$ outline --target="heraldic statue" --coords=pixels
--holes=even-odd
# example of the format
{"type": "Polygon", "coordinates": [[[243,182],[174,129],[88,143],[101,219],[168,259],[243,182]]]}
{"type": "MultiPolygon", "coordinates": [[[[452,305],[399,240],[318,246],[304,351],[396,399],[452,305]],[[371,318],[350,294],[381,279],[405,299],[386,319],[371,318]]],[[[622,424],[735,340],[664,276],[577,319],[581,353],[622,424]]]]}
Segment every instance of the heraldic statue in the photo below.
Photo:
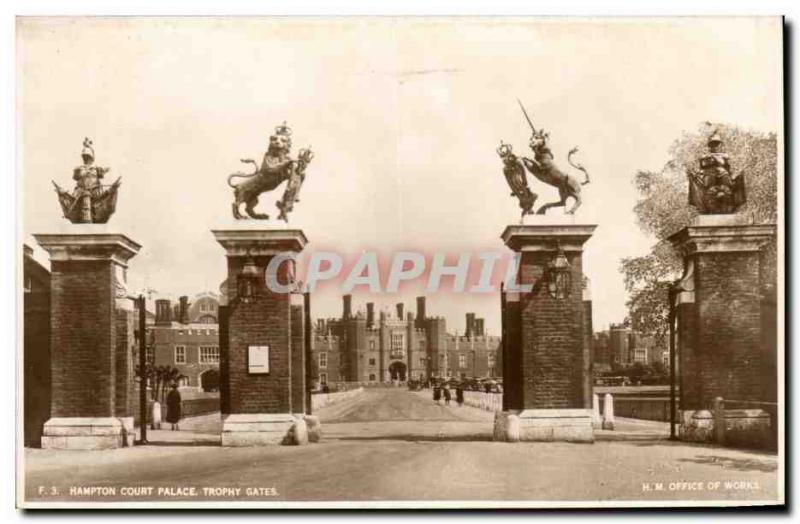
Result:
{"type": "Polygon", "coordinates": [[[731,214],[736,212],[746,201],[744,174],[733,175],[728,155],[720,151],[722,140],[719,134],[716,130],[708,139],[709,152],[699,159],[700,172],[688,169],[687,174],[689,182],[689,204],[697,208],[699,214],[731,214]]]}
{"type": "Polygon", "coordinates": [[[95,154],[92,141],[85,137],[81,154],[84,164],[73,169],[73,178],[76,183],[74,190],[70,193],[53,181],[64,216],[73,223],[106,223],[115,210],[118,189],[120,185],[120,177],[110,186],[101,183],[105,175],[109,172],[110,168],[94,166],[95,154]]]}
{"type": "Polygon", "coordinates": [[[291,158],[290,153],[292,144],[291,137],[291,129],[284,124],[275,128],[275,133],[270,136],[268,149],[259,168],[257,163],[252,159],[242,159],[241,162],[253,164],[255,172],[248,174],[238,172],[228,176],[228,183],[234,190],[234,202],[232,206],[232,212],[235,219],[269,219],[269,215],[257,212],[255,208],[261,194],[273,190],[284,181],[288,181],[282,198],[275,203],[280,212],[278,218],[288,222],[288,213],[292,211],[294,203],[299,201],[299,192],[305,177],[305,171],[313,156],[310,148],[301,149],[296,160],[291,158]],[[240,208],[244,203],[247,216],[241,215],[240,208]],[[245,179],[237,184],[232,182],[235,177],[245,179]]]}
{"type": "Polygon", "coordinates": [[[573,163],[572,156],[579,151],[576,147],[570,150],[567,157],[567,162],[574,168],[583,172],[584,180],[580,181],[571,174],[564,171],[555,164],[553,155],[548,144],[549,134],[542,129],[537,130],[533,124],[521,102],[518,101],[532,132],[529,146],[534,154],[534,158],[519,157],[513,153],[512,146],[502,142],[497,152],[503,163],[503,172],[507,182],[512,191],[512,196],[516,196],[519,201],[522,216],[533,213],[533,207],[538,195],[532,192],[528,186],[526,175],[526,170],[540,181],[557,189],[559,193],[559,200],[542,205],[535,214],[545,214],[548,209],[565,206],[568,198],[572,198],[575,202],[566,214],[573,214],[582,203],[581,194],[581,186],[589,183],[589,173],[581,164],[573,163]]]}

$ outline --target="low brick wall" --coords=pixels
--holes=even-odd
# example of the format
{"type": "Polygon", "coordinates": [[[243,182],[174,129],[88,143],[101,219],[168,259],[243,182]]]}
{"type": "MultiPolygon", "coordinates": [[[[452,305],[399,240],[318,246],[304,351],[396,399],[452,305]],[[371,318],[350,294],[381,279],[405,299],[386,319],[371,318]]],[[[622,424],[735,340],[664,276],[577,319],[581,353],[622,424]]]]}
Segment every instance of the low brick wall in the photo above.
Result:
{"type": "MultiPolygon", "coordinates": [[[[201,398],[186,400],[182,401],[181,412],[183,417],[188,417],[220,412],[220,399],[218,398],[201,398]]],[[[163,416],[166,416],[166,412],[162,412],[163,416]]]]}
{"type": "MultiPolygon", "coordinates": [[[[183,399],[181,405],[181,413],[183,418],[218,412],[220,411],[220,399],[218,393],[212,394],[201,392],[184,391],[181,392],[183,399]]],[[[140,415],[138,397],[138,391],[133,401],[134,413],[134,421],[135,425],[139,425],[140,415]]],[[[147,411],[148,423],[152,423],[151,416],[151,409],[153,401],[148,390],[148,407],[147,411]]],[[[165,403],[161,403],[162,422],[166,420],[167,412],[165,403]]]]}
{"type": "MultiPolygon", "coordinates": [[[[669,398],[657,397],[629,397],[614,395],[614,416],[657,421],[668,422],[670,415],[670,403],[669,398]]],[[[502,411],[503,399],[502,393],[490,393],[470,391],[464,391],[464,404],[488,411],[498,412],[502,411]]],[[[600,413],[602,413],[604,397],[600,394],[600,413]]]]}
{"type": "Polygon", "coordinates": [[[358,387],[358,388],[346,391],[342,391],[333,393],[314,393],[311,397],[311,401],[312,413],[321,408],[359,395],[364,391],[364,387],[358,387]]]}
{"type": "MultiPolygon", "coordinates": [[[[613,404],[615,417],[619,417],[666,422],[670,422],[670,399],[662,397],[628,397],[620,395],[613,395],[613,404]]],[[[604,396],[599,395],[599,406],[601,415],[604,411],[604,396]]]]}
{"type": "MultiPolygon", "coordinates": [[[[464,391],[464,404],[488,411],[498,412],[502,411],[503,399],[503,393],[490,393],[471,391],[464,391]]],[[[455,396],[453,393],[453,399],[455,396]]]]}
{"type": "Polygon", "coordinates": [[[328,386],[331,393],[335,392],[346,391],[361,388],[384,388],[407,387],[407,382],[401,382],[396,383],[392,382],[387,382],[352,381],[348,382],[329,382],[328,386]]]}

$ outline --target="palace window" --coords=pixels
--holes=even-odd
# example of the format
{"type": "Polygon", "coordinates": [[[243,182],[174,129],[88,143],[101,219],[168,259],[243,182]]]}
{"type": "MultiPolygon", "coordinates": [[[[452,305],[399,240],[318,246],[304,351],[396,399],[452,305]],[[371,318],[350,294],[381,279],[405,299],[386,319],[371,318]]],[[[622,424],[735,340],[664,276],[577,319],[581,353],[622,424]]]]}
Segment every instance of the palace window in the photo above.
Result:
{"type": "Polygon", "coordinates": [[[189,378],[184,376],[178,380],[178,384],[180,387],[184,387],[189,386],[189,378]]]}
{"type": "Polygon", "coordinates": [[[467,359],[465,354],[459,354],[459,367],[462,368],[468,367],[467,366],[467,359]]]}
{"type": "Polygon", "coordinates": [[[489,367],[493,367],[495,364],[495,354],[493,353],[488,353],[487,356],[487,362],[489,367]]]}
{"type": "Polygon", "coordinates": [[[426,342],[425,340],[420,340],[418,345],[420,350],[425,350],[426,342]]]}
{"type": "Polygon", "coordinates": [[[324,385],[325,384],[327,384],[327,377],[328,379],[327,373],[320,373],[319,376],[319,382],[324,385]]]}
{"type": "Polygon", "coordinates": [[[318,364],[319,368],[326,368],[327,366],[327,353],[319,353],[318,356],[318,364]]]}
{"type": "Polygon", "coordinates": [[[374,366],[376,362],[374,358],[370,358],[369,360],[369,364],[370,366],[374,366]]]}
{"type": "Polygon", "coordinates": [[[201,303],[200,306],[200,311],[203,312],[207,311],[207,305],[205,303],[201,303]]]}
{"type": "Polygon", "coordinates": [[[202,364],[218,364],[220,357],[219,346],[200,346],[199,351],[199,362],[202,364]]]}
{"type": "Polygon", "coordinates": [[[155,363],[155,359],[154,348],[152,345],[146,348],[146,357],[147,363],[151,364],[151,365],[155,363]]]}
{"type": "Polygon", "coordinates": [[[369,343],[369,349],[371,350],[375,350],[375,342],[374,340],[370,340],[369,343]]]}
{"type": "Polygon", "coordinates": [[[403,358],[404,356],[404,337],[403,333],[391,333],[391,346],[390,357],[394,359],[403,358]]]}
{"type": "Polygon", "coordinates": [[[177,345],[174,349],[174,360],[175,364],[186,364],[186,347],[182,345],[177,345]]]}
{"type": "Polygon", "coordinates": [[[374,374],[370,374],[369,376],[369,380],[370,382],[374,382],[376,379],[376,375],[374,374]]]}
{"type": "Polygon", "coordinates": [[[426,365],[426,357],[421,357],[420,356],[419,361],[420,366],[425,367],[426,365]]]}

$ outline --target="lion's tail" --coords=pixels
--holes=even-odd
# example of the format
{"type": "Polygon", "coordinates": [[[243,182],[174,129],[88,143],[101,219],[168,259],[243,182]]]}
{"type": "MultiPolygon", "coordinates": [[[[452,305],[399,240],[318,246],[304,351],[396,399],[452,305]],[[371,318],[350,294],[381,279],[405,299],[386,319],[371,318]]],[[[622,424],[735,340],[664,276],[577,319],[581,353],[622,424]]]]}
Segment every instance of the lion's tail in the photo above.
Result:
{"type": "Polygon", "coordinates": [[[232,184],[232,179],[237,177],[242,178],[250,178],[256,175],[254,174],[256,173],[251,174],[247,174],[239,172],[232,174],[227,178],[227,182],[230,187],[234,188],[238,187],[238,185],[232,184]]]}
{"type": "Polygon", "coordinates": [[[590,179],[588,171],[579,163],[575,163],[571,160],[573,155],[578,152],[578,147],[571,149],[568,155],[567,160],[572,167],[581,171],[585,174],[585,180],[580,185],[585,185],[589,183],[590,179]]]}

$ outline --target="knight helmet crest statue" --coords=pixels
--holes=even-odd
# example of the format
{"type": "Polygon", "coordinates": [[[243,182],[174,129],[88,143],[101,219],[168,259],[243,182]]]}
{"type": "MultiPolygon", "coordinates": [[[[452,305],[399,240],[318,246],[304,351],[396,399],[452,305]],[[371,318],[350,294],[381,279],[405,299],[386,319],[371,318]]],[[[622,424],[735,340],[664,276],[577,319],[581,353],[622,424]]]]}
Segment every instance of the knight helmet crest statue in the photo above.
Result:
{"type": "Polygon", "coordinates": [[[292,143],[292,130],[284,123],[275,128],[275,132],[269,138],[268,148],[264,156],[260,167],[253,159],[242,159],[241,162],[253,165],[254,171],[248,174],[239,172],[232,174],[228,177],[228,183],[234,190],[234,202],[232,206],[232,212],[235,219],[269,219],[269,215],[254,210],[262,193],[275,190],[282,182],[288,181],[282,197],[276,203],[279,213],[278,218],[288,222],[288,215],[293,209],[294,203],[299,202],[299,193],[305,178],[305,171],[313,156],[313,152],[308,148],[300,149],[296,160],[290,156],[292,143]],[[245,205],[246,216],[240,212],[241,204],[245,205]],[[234,184],[233,181],[236,177],[244,180],[234,184]]]}
{"type": "Polygon", "coordinates": [[[88,138],[84,138],[81,154],[84,163],[73,170],[73,178],[76,184],[72,192],[65,190],[53,181],[64,216],[73,223],[106,223],[115,210],[118,190],[121,181],[119,177],[112,185],[103,185],[102,181],[105,175],[109,172],[111,168],[94,166],[95,154],[92,141],[88,138]]]}
{"type": "Polygon", "coordinates": [[[723,143],[719,130],[715,130],[709,138],[707,144],[709,152],[699,159],[700,172],[690,169],[686,170],[689,181],[689,204],[695,207],[700,214],[734,214],[746,201],[744,174],[740,173],[733,175],[729,156],[720,150],[723,143]]]}
{"type": "Polygon", "coordinates": [[[582,203],[581,194],[581,186],[589,183],[589,175],[587,170],[580,164],[573,162],[572,157],[579,150],[575,147],[568,152],[567,161],[572,167],[583,172],[585,179],[581,183],[572,175],[563,171],[555,164],[553,155],[549,147],[549,134],[542,129],[535,128],[522,103],[518,100],[524,116],[532,131],[529,146],[534,154],[533,158],[519,157],[513,154],[512,146],[502,143],[497,151],[503,163],[503,172],[507,182],[512,190],[512,195],[518,198],[523,217],[528,214],[533,213],[533,205],[538,196],[529,189],[526,177],[526,170],[540,181],[557,189],[559,193],[559,200],[542,205],[535,214],[545,214],[548,209],[565,206],[568,198],[573,197],[574,203],[567,213],[572,215],[582,203]]]}

